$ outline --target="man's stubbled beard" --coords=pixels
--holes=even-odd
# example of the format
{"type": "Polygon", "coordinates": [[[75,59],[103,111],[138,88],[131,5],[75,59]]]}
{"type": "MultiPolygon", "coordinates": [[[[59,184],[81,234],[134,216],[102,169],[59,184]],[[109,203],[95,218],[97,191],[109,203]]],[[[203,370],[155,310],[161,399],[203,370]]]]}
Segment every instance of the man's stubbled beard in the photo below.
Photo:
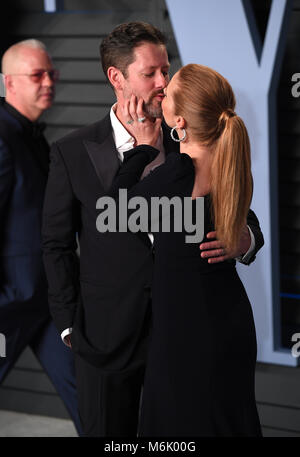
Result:
{"type": "Polygon", "coordinates": [[[149,102],[145,103],[144,104],[144,111],[146,115],[152,118],[162,118],[162,109],[161,104],[158,106],[153,106],[151,100],[149,102]]]}
{"type": "MultiPolygon", "coordinates": [[[[151,118],[162,118],[163,116],[162,110],[161,103],[155,106],[153,104],[153,100],[156,95],[161,94],[164,92],[161,90],[157,91],[151,95],[148,101],[143,103],[143,109],[145,114],[151,118]]],[[[132,90],[125,89],[124,92],[124,98],[129,100],[133,92],[132,90]]],[[[138,98],[138,94],[133,94],[136,95],[138,98]]]]}

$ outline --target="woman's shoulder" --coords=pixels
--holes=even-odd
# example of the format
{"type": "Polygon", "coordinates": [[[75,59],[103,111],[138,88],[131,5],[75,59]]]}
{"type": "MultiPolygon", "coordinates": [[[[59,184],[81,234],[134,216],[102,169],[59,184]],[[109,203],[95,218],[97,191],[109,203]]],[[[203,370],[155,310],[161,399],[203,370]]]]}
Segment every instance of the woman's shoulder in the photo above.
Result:
{"type": "Polygon", "coordinates": [[[166,160],[165,162],[166,166],[172,167],[175,170],[179,172],[192,172],[194,169],[193,162],[191,158],[188,154],[177,152],[171,152],[166,155],[166,160]]]}

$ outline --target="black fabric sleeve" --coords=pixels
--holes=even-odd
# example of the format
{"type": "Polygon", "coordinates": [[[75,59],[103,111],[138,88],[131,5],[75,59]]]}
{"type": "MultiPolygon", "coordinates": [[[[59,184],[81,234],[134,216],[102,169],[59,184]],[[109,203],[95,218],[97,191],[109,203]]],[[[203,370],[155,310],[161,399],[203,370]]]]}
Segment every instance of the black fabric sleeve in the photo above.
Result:
{"type": "MultiPolygon", "coordinates": [[[[160,151],[148,145],[141,145],[124,154],[124,161],[117,174],[108,195],[114,196],[117,202],[119,189],[128,189],[127,199],[137,196],[144,197],[149,204],[151,197],[160,197],[164,196],[171,198],[176,194],[180,193],[180,189],[188,189],[188,184],[194,176],[194,166],[191,158],[186,154],[176,152],[168,154],[165,163],[156,168],[146,177],[140,182],[140,178],[145,167],[149,163],[153,160],[160,151]]],[[[247,223],[251,229],[255,239],[255,249],[252,255],[246,262],[241,262],[248,265],[253,262],[259,249],[263,246],[264,240],[257,217],[253,211],[249,210],[247,219],[247,223]]]]}
{"type": "Polygon", "coordinates": [[[171,153],[168,154],[165,162],[161,165],[157,167],[147,176],[140,182],[140,178],[146,166],[155,159],[159,152],[157,149],[147,145],[140,145],[135,148],[125,153],[123,163],[118,172],[109,191],[110,196],[117,198],[119,189],[128,189],[128,198],[139,196],[144,198],[149,202],[152,197],[160,197],[165,196],[170,198],[185,189],[191,180],[191,175],[194,175],[194,167],[191,159],[187,154],[171,153]]]}
{"type": "Polygon", "coordinates": [[[0,137],[0,217],[1,225],[5,224],[4,223],[6,206],[8,202],[13,184],[14,180],[14,169],[13,160],[10,152],[8,147],[0,137]]]}
{"type": "Polygon", "coordinates": [[[61,332],[67,328],[72,326],[75,312],[80,300],[79,283],[79,260],[76,251],[77,247],[76,234],[78,230],[77,215],[78,210],[72,188],[64,162],[59,150],[58,146],[54,144],[51,150],[51,156],[50,171],[46,191],[44,204],[42,233],[44,262],[48,283],[50,312],[59,331],[61,332]]]}
{"type": "Polygon", "coordinates": [[[247,220],[247,224],[250,228],[254,236],[255,240],[255,249],[251,257],[245,262],[246,261],[242,261],[240,262],[246,265],[249,265],[255,260],[257,252],[259,251],[264,244],[264,238],[260,228],[260,225],[257,217],[254,212],[250,209],[248,215],[247,220]]]}
{"type": "MultiPolygon", "coordinates": [[[[127,222],[119,217],[120,212],[119,207],[121,199],[124,203],[124,197],[121,193],[123,189],[126,189],[126,196],[128,204],[127,215],[128,224],[131,219],[130,217],[138,207],[141,211],[141,217],[137,216],[139,231],[144,232],[151,232],[153,216],[155,223],[167,216],[161,211],[154,218],[151,209],[154,198],[158,198],[161,203],[163,198],[167,198],[171,205],[172,199],[178,198],[186,193],[186,197],[190,195],[190,188],[193,181],[194,171],[193,163],[190,157],[185,154],[173,153],[168,154],[165,162],[161,165],[155,168],[150,174],[140,181],[140,179],[145,167],[148,163],[152,162],[159,152],[157,149],[147,145],[140,145],[124,154],[124,160],[113,182],[109,192],[109,196],[113,197],[117,206],[117,230],[123,231],[127,229],[127,222]],[[129,203],[130,199],[135,209],[129,208],[129,203]],[[133,203],[134,197],[140,198],[133,203]]],[[[138,229],[131,227],[130,231],[135,231],[138,229]]]]}

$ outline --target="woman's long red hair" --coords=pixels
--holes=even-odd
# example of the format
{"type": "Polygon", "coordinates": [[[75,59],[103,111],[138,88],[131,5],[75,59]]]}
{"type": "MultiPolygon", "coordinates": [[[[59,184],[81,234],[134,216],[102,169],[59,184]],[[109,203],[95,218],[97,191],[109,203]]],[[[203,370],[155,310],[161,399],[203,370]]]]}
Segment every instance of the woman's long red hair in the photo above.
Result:
{"type": "Polygon", "coordinates": [[[208,67],[195,64],[190,64],[181,68],[178,74],[178,86],[174,90],[175,114],[181,115],[186,121],[186,129],[193,139],[203,145],[210,147],[213,155],[211,173],[211,184],[212,212],[217,236],[228,250],[233,250],[237,247],[241,234],[242,229],[245,224],[252,197],[252,181],[249,137],[243,120],[235,114],[235,96],[229,83],[222,75],[208,67]]]}

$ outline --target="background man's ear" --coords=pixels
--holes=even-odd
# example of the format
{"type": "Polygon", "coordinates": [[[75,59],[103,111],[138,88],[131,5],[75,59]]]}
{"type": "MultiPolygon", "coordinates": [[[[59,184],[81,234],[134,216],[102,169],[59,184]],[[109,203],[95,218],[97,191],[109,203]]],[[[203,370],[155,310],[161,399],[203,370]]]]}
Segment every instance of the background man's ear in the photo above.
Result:
{"type": "Polygon", "coordinates": [[[114,88],[116,90],[121,90],[123,89],[123,85],[124,77],[121,71],[115,67],[109,67],[107,71],[107,75],[109,80],[111,84],[114,88]]]}
{"type": "Polygon", "coordinates": [[[4,75],[4,81],[6,92],[15,93],[15,91],[14,78],[10,75],[4,75]]]}

